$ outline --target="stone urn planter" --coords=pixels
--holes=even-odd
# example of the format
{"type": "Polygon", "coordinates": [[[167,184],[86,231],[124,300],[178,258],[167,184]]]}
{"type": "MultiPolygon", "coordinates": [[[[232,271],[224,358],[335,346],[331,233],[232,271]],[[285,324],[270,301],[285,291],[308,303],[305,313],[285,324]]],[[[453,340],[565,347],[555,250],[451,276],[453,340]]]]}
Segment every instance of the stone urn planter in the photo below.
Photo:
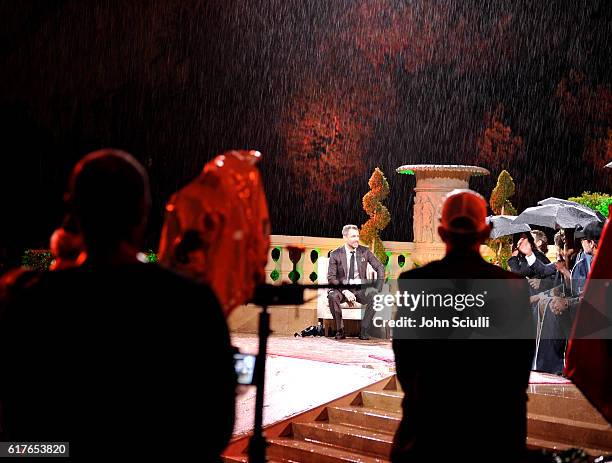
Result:
{"type": "Polygon", "coordinates": [[[413,226],[415,249],[413,256],[413,261],[421,265],[444,256],[445,252],[445,246],[437,233],[444,196],[454,189],[468,189],[470,176],[481,176],[491,174],[488,170],[479,166],[456,165],[422,165],[404,165],[396,169],[397,173],[416,176],[415,199],[413,217],[413,226]]]}

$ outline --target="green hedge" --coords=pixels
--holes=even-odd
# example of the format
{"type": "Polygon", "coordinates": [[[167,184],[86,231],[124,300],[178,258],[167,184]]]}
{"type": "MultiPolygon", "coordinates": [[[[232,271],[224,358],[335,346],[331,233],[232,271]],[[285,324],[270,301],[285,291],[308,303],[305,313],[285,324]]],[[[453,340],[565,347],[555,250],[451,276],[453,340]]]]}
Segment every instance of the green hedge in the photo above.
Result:
{"type": "Polygon", "coordinates": [[[568,200],[573,201],[588,207],[596,211],[598,211],[606,217],[608,217],[608,207],[612,202],[612,196],[608,194],[600,193],[597,192],[593,193],[587,191],[582,193],[582,195],[578,197],[572,197],[568,200]]]}
{"type": "MultiPolygon", "coordinates": [[[[44,271],[48,270],[53,260],[50,250],[46,249],[27,249],[22,257],[22,266],[28,269],[38,271],[44,271]]],[[[155,252],[151,250],[148,250],[144,252],[147,262],[152,263],[158,263],[158,258],[155,252]]]]}
{"type": "Polygon", "coordinates": [[[28,269],[38,271],[44,271],[48,270],[53,260],[50,250],[46,249],[27,249],[22,257],[22,266],[28,269]]]}

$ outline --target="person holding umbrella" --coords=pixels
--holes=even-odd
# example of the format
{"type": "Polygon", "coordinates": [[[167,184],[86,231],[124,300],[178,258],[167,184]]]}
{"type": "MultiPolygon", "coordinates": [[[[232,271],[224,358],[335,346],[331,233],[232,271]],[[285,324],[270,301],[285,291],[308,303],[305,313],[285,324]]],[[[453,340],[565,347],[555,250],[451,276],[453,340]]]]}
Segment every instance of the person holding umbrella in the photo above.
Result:
{"type": "Polygon", "coordinates": [[[578,229],[574,235],[576,239],[580,239],[582,248],[582,252],[578,256],[571,272],[565,266],[559,266],[559,269],[571,283],[571,292],[574,297],[581,296],[589,273],[594,256],[597,254],[599,240],[603,229],[603,224],[598,221],[593,221],[582,230],[578,229]]]}
{"type": "Polygon", "coordinates": [[[559,270],[560,266],[567,268],[564,261],[567,249],[564,230],[560,229],[554,236],[554,242],[557,249],[557,261],[547,266],[549,268],[556,267],[552,289],[531,296],[534,317],[537,321],[537,334],[536,353],[534,359],[533,370],[555,374],[562,374],[567,341],[561,325],[565,322],[561,319],[568,316],[553,313],[551,309],[551,303],[554,297],[569,294],[570,280],[566,281],[561,271],[559,270]]]}
{"type": "Polygon", "coordinates": [[[501,264],[501,254],[503,249],[506,245],[505,237],[523,232],[527,232],[531,231],[531,227],[527,224],[515,224],[514,220],[517,216],[505,215],[493,215],[486,218],[486,223],[492,227],[489,238],[492,240],[498,240],[494,250],[496,255],[493,264],[500,266],[501,264]]]}
{"type": "Polygon", "coordinates": [[[561,374],[563,370],[567,342],[577,308],[582,298],[582,294],[589,274],[592,260],[597,253],[598,243],[603,226],[602,222],[594,221],[583,229],[579,226],[574,235],[576,239],[580,239],[583,251],[579,254],[571,272],[567,268],[564,262],[557,262],[553,264],[569,285],[557,286],[564,289],[550,291],[537,295],[539,337],[534,364],[534,370],[557,374],[561,374]],[[565,287],[572,288],[566,294],[565,287]]]}
{"type": "MultiPolygon", "coordinates": [[[[562,326],[563,322],[552,310],[552,303],[555,295],[562,293],[563,284],[561,276],[556,267],[558,263],[550,263],[549,259],[537,248],[532,233],[524,233],[514,236],[519,238],[508,264],[513,272],[528,278],[532,289],[530,299],[537,328],[536,349],[533,365],[533,370],[555,374],[562,374],[566,342],[565,331],[562,326]]],[[[561,318],[567,318],[566,314],[561,318]]]]}
{"type": "Polygon", "coordinates": [[[556,272],[555,268],[550,266],[550,260],[537,247],[531,233],[521,233],[512,253],[512,257],[508,261],[508,265],[512,272],[531,279],[541,280],[546,278],[550,279],[556,272]]]}

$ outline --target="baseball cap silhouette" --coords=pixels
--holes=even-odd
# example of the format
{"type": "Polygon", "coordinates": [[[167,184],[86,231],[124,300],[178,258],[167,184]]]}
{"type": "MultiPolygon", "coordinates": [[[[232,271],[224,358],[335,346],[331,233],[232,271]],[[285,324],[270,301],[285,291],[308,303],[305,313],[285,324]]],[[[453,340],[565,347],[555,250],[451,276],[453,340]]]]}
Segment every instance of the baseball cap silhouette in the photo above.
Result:
{"type": "Polygon", "coordinates": [[[478,233],[485,230],[488,226],[486,222],[487,212],[487,204],[485,199],[478,193],[469,189],[455,189],[447,194],[442,209],[440,225],[445,229],[454,233],[478,233]]]}

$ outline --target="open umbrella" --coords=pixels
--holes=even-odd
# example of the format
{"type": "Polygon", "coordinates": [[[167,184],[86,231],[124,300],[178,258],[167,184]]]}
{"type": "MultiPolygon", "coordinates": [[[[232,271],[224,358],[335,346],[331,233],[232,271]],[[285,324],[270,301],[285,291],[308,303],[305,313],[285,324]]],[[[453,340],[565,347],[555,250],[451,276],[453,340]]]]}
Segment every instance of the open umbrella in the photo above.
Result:
{"type": "Polygon", "coordinates": [[[606,219],[605,216],[598,211],[594,211],[590,208],[588,207],[573,201],[553,197],[549,197],[548,199],[542,200],[537,203],[539,205],[558,204],[562,204],[574,206],[585,211],[589,213],[591,212],[595,212],[598,218],[601,222],[605,222],[606,219]]]}
{"type": "Polygon", "coordinates": [[[579,225],[583,227],[594,221],[601,221],[595,211],[580,205],[567,204],[561,203],[553,203],[526,208],[515,220],[516,224],[522,223],[542,226],[555,229],[564,228],[575,228],[579,225]]]}
{"type": "Polygon", "coordinates": [[[496,239],[503,236],[513,235],[514,233],[528,232],[532,229],[528,224],[522,223],[515,223],[516,216],[502,215],[495,215],[487,217],[487,223],[493,226],[490,236],[491,239],[496,239]]]}

